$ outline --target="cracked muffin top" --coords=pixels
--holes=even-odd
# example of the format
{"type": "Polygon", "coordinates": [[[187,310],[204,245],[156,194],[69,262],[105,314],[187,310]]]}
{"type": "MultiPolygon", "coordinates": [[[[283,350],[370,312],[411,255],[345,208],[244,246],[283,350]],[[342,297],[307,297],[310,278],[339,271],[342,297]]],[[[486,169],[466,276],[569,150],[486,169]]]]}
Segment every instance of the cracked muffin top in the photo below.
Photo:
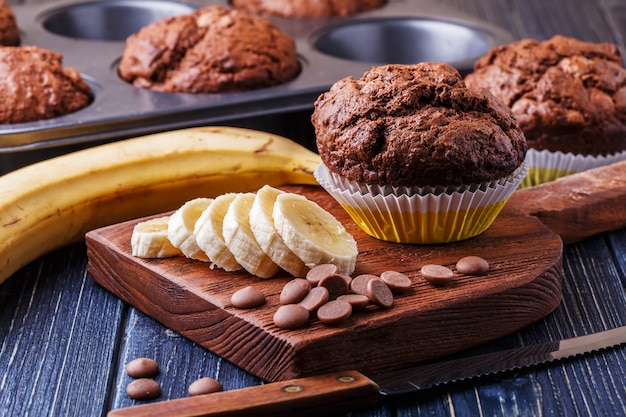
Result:
{"type": "Polygon", "coordinates": [[[294,41],[266,19],[243,12],[216,5],[202,8],[188,14],[166,18],[144,27],[138,32],[128,37],[119,68],[120,77],[138,87],[167,92],[206,93],[241,91],[279,84],[292,79],[300,72],[294,41]]]}
{"type": "Polygon", "coordinates": [[[0,91],[2,91],[2,102],[0,106],[0,123],[7,124],[37,121],[69,114],[87,106],[92,101],[93,94],[90,87],[82,78],[79,72],[71,67],[62,68],[62,54],[33,46],[16,47],[6,46],[0,48],[0,91]]]}
{"type": "Polygon", "coordinates": [[[514,112],[526,137],[529,147],[539,150],[560,151],[593,156],[616,153],[626,149],[626,74],[618,46],[611,43],[591,43],[558,35],[546,41],[527,39],[494,48],[476,62],[474,72],[467,75],[465,81],[468,86],[486,88],[514,112]]]}
{"type": "Polygon", "coordinates": [[[0,1],[0,45],[5,46],[17,46],[20,42],[20,34],[15,15],[9,4],[1,0],[0,1]]]}
{"type": "Polygon", "coordinates": [[[378,8],[383,6],[387,0],[232,0],[233,7],[257,14],[264,15],[299,19],[304,18],[322,18],[336,16],[346,16],[378,8]]]}
{"type": "Polygon", "coordinates": [[[328,169],[350,180],[370,184],[397,186],[427,186],[468,184],[496,180],[510,175],[523,163],[527,146],[524,136],[509,108],[501,104],[489,92],[467,88],[459,72],[448,64],[438,63],[423,63],[415,65],[390,65],[374,67],[357,80],[350,77],[338,81],[316,101],[312,121],[315,128],[318,151],[328,169]]]}

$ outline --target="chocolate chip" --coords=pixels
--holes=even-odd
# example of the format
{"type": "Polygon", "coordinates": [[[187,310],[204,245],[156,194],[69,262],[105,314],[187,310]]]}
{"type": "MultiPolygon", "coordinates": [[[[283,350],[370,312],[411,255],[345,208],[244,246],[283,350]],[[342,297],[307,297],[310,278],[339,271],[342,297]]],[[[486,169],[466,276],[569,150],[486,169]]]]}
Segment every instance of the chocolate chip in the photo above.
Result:
{"type": "Polygon", "coordinates": [[[156,376],[159,372],[159,366],[157,362],[152,359],[148,358],[136,358],[128,363],[125,368],[128,375],[135,378],[150,378],[156,376]]]}
{"type": "Polygon", "coordinates": [[[158,398],[161,394],[161,388],[159,383],[152,379],[146,378],[140,378],[133,381],[128,384],[126,389],[127,395],[131,398],[138,400],[150,400],[158,398]]]}
{"type": "Polygon", "coordinates": [[[249,309],[258,307],[265,304],[266,300],[264,295],[261,291],[256,288],[252,286],[248,286],[241,289],[232,294],[231,299],[232,305],[238,308],[245,309],[249,309]]]}
{"type": "Polygon", "coordinates": [[[343,277],[347,284],[347,285],[349,289],[351,284],[352,278],[352,277],[348,275],[340,275],[343,277]]]}
{"type": "Polygon", "coordinates": [[[420,270],[421,275],[430,283],[434,285],[445,285],[451,282],[454,276],[453,271],[445,266],[433,264],[429,264],[423,266],[420,270]]]}
{"type": "Polygon", "coordinates": [[[350,317],[352,312],[352,308],[351,304],[345,301],[336,299],[328,302],[320,307],[317,311],[317,318],[323,323],[332,325],[337,324],[345,320],[350,317]]]}
{"type": "Polygon", "coordinates": [[[354,293],[358,294],[367,295],[367,283],[372,279],[376,279],[380,278],[376,275],[370,274],[362,274],[353,278],[350,286],[350,290],[354,293]]]}
{"type": "Polygon", "coordinates": [[[363,309],[368,306],[370,302],[369,298],[365,295],[361,294],[346,294],[338,297],[337,299],[345,301],[351,304],[353,310],[359,310],[363,309]]]}
{"type": "Polygon", "coordinates": [[[318,282],[318,287],[323,287],[327,289],[329,293],[329,300],[335,300],[338,296],[347,294],[349,289],[348,284],[346,280],[343,275],[333,274],[335,275],[330,275],[323,278],[318,282]]]}
{"type": "Polygon", "coordinates": [[[411,287],[412,282],[410,278],[406,275],[402,273],[395,271],[385,271],[379,276],[389,287],[392,291],[398,293],[402,293],[408,291],[411,287]]]}
{"type": "Polygon", "coordinates": [[[281,306],[278,308],[273,317],[274,324],[279,328],[288,330],[300,328],[308,322],[310,315],[309,310],[298,304],[290,304],[281,306]]]}
{"type": "Polygon", "coordinates": [[[329,294],[328,290],[324,287],[313,287],[309,292],[302,301],[299,302],[298,305],[302,306],[309,312],[315,312],[318,308],[329,300],[329,294]]]}
{"type": "Polygon", "coordinates": [[[209,377],[205,377],[197,380],[190,384],[188,391],[190,396],[201,395],[217,392],[223,391],[223,387],[221,383],[214,379],[209,377]]]}
{"type": "Polygon", "coordinates": [[[367,295],[371,302],[378,306],[382,308],[388,308],[392,306],[394,300],[393,295],[390,289],[384,281],[379,278],[368,280],[366,291],[367,295]]]}
{"type": "Polygon", "coordinates": [[[279,302],[283,305],[290,304],[294,304],[299,302],[307,295],[311,288],[311,284],[307,280],[303,278],[295,278],[290,281],[284,285],[279,297],[279,302]]]}
{"type": "Polygon", "coordinates": [[[315,266],[308,271],[306,275],[306,278],[312,286],[317,286],[320,280],[327,276],[334,275],[338,273],[338,267],[333,264],[321,264],[315,266]]]}
{"type": "Polygon", "coordinates": [[[485,274],[489,271],[490,267],[489,263],[484,259],[480,257],[471,255],[462,258],[457,261],[456,266],[457,272],[462,274],[473,275],[481,275],[485,274]]]}

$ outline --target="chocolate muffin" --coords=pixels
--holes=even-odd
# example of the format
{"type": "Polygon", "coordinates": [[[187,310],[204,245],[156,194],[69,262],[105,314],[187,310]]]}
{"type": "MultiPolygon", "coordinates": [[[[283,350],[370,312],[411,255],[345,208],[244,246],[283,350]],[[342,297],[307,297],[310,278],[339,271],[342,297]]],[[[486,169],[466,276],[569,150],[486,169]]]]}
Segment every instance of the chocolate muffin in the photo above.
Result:
{"type": "Polygon", "coordinates": [[[476,62],[474,72],[466,76],[466,85],[488,89],[502,102],[511,108],[525,134],[529,147],[537,150],[560,151],[583,155],[605,155],[626,150],[626,74],[618,46],[611,43],[590,43],[558,35],[546,41],[526,39],[507,45],[496,47],[476,62]]]}
{"type": "Polygon", "coordinates": [[[15,16],[9,4],[8,4],[2,0],[0,0],[0,45],[5,46],[17,46],[20,42],[20,35],[15,16]]]}
{"type": "Polygon", "coordinates": [[[511,175],[523,162],[527,146],[524,136],[510,110],[499,102],[488,92],[466,88],[463,79],[456,69],[444,63],[423,63],[415,65],[390,65],[375,67],[358,80],[351,77],[338,81],[316,101],[312,120],[315,130],[318,150],[325,165],[332,171],[350,180],[364,183],[394,186],[419,186],[456,185],[489,181],[511,175]]]}
{"type": "Polygon", "coordinates": [[[211,93],[249,90],[283,83],[296,77],[300,69],[294,41],[266,19],[240,11],[214,5],[199,9],[192,13],[163,19],[145,27],[129,37],[119,67],[120,77],[138,87],[167,92],[198,93],[211,93]]]}
{"type": "Polygon", "coordinates": [[[33,46],[21,47],[0,47],[0,71],[3,75],[0,79],[0,89],[3,99],[0,105],[0,123],[7,124],[36,121],[56,117],[74,112],[87,106],[92,101],[92,92],[90,87],[82,78],[78,71],[70,67],[63,68],[61,54],[33,46]]]}
{"type": "Polygon", "coordinates": [[[231,0],[233,7],[245,10],[252,13],[263,15],[277,16],[289,18],[321,18],[337,16],[346,16],[382,7],[386,2],[386,0],[231,0]]]}
{"type": "Polygon", "coordinates": [[[459,72],[449,65],[441,63],[423,63],[414,65],[389,65],[372,68],[357,81],[351,77],[340,80],[316,100],[312,119],[322,162],[315,172],[316,179],[341,205],[367,234],[379,239],[393,242],[427,244],[453,242],[474,237],[488,228],[527,173],[525,158],[527,146],[524,136],[509,108],[500,103],[488,91],[467,89],[459,72]]]}

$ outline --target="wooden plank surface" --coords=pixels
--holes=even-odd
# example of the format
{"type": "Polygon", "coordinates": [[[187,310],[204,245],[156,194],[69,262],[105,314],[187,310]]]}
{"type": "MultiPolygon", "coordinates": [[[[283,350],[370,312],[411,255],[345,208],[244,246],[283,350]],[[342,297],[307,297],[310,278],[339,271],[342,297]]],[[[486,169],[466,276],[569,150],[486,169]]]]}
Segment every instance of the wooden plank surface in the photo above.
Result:
{"type": "MultiPolygon", "coordinates": [[[[124,304],[95,283],[86,273],[85,245],[74,245],[41,258],[21,270],[0,287],[0,416],[31,415],[95,416],[106,414],[106,410],[140,403],[125,396],[125,388],[130,379],[123,371],[123,365],[138,356],[157,357],[162,366],[162,372],[157,378],[165,390],[161,399],[187,396],[187,386],[200,375],[217,377],[227,389],[260,384],[261,380],[211,353],[124,304]]],[[[626,384],[622,375],[626,365],[626,347],[597,355],[557,364],[444,387],[417,395],[385,401],[377,406],[342,414],[346,416],[542,416],[626,416],[626,384]]],[[[530,344],[626,324],[626,230],[618,230],[564,246],[563,301],[552,314],[525,329],[462,353],[468,354],[530,344]]],[[[612,10],[626,5],[623,0],[441,0],[466,12],[507,28],[517,36],[549,37],[560,32],[589,40],[614,40],[623,47],[625,23],[623,15],[612,15],[612,10]],[[552,11],[546,14],[546,2],[552,11]]],[[[27,0],[10,0],[11,4],[23,3],[27,0]]],[[[299,137],[298,128],[294,127],[294,138],[299,137]]],[[[310,131],[302,129],[303,138],[310,131]]]]}
{"type": "Polygon", "coordinates": [[[54,252],[24,268],[0,288],[0,415],[7,416],[24,416],[101,415],[109,406],[101,400],[92,402],[93,398],[103,399],[108,397],[115,374],[111,364],[115,363],[125,324],[121,319],[128,309],[123,303],[97,286],[86,272],[86,257],[84,243],[54,252]]]}

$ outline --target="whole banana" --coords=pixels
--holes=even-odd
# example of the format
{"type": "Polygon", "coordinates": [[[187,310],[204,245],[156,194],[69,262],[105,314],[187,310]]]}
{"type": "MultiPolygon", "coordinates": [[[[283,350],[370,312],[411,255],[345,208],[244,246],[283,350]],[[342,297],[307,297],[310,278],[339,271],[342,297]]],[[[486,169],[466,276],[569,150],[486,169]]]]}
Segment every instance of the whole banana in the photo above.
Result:
{"type": "Polygon", "coordinates": [[[78,151],[30,165],[0,177],[0,284],[17,270],[45,253],[82,239],[87,231],[110,224],[176,209],[186,201],[198,197],[214,197],[229,192],[242,192],[255,190],[266,184],[277,186],[289,184],[316,184],[312,173],[320,162],[319,156],[287,138],[259,131],[228,127],[201,127],[166,132],[115,142],[78,151]]]}

